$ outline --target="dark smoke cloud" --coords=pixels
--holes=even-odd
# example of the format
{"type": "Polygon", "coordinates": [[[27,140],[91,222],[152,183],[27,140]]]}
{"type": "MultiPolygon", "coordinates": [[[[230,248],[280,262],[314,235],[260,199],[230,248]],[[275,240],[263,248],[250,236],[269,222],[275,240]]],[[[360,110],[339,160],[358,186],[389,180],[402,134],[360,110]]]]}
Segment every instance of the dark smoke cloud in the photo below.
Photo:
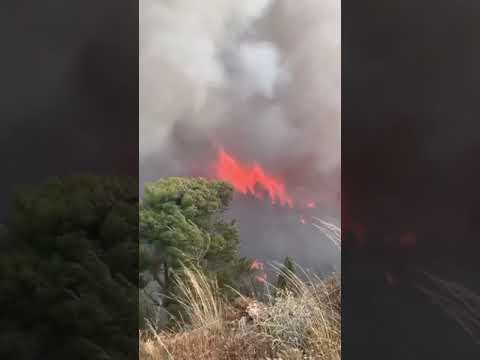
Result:
{"type": "Polygon", "coordinates": [[[480,74],[480,50],[475,39],[480,30],[480,3],[473,1],[456,2],[403,0],[391,1],[372,0],[367,2],[342,1],[342,202],[342,207],[369,232],[365,238],[366,246],[353,249],[345,236],[342,251],[342,306],[342,358],[396,359],[419,358],[478,358],[478,345],[468,337],[462,328],[443,318],[440,309],[432,306],[432,301],[418,290],[416,283],[429,288],[428,282],[417,274],[417,269],[426,270],[446,279],[453,279],[479,293],[479,225],[480,138],[479,107],[477,91],[480,74]],[[398,249],[399,235],[406,231],[417,233],[417,243],[413,248],[398,249]],[[388,284],[386,274],[393,275],[394,285],[388,284]],[[401,345],[392,347],[401,339],[401,345]]]}
{"type": "MultiPolygon", "coordinates": [[[[468,239],[478,238],[478,196],[476,190],[480,177],[479,161],[475,160],[480,150],[480,128],[477,121],[478,105],[475,94],[479,73],[480,49],[473,44],[472,35],[480,27],[477,21],[480,7],[476,2],[463,2],[450,7],[431,1],[425,2],[405,1],[393,4],[374,1],[368,4],[352,4],[344,15],[345,28],[343,45],[346,62],[343,74],[343,109],[342,140],[345,145],[342,150],[343,189],[350,200],[353,215],[371,229],[383,227],[380,231],[394,236],[403,231],[416,231],[419,244],[428,243],[426,252],[430,254],[448,243],[456,251],[462,249],[458,244],[468,239]],[[359,20],[365,17],[379,19],[374,23],[362,24],[362,31],[358,31],[359,20]]],[[[384,236],[377,240],[384,243],[384,236]]]]}
{"type": "MultiPolygon", "coordinates": [[[[301,2],[290,0],[249,0],[245,1],[213,0],[207,2],[147,0],[140,3],[140,184],[166,176],[202,174],[215,157],[215,144],[221,145],[244,162],[257,161],[271,172],[284,178],[291,193],[295,196],[306,196],[318,202],[320,209],[315,213],[339,219],[340,195],[340,2],[333,0],[306,0],[301,2]]],[[[339,257],[313,227],[299,225],[299,213],[271,209],[271,205],[245,199],[234,203],[232,212],[240,221],[244,253],[278,259],[288,254],[315,265],[339,257]]]]}
{"type": "Polygon", "coordinates": [[[137,122],[138,102],[138,29],[137,4],[127,0],[84,1],[66,4],[63,0],[52,0],[47,2],[21,1],[5,1],[0,12],[2,55],[0,63],[1,90],[0,105],[0,142],[3,148],[0,154],[1,173],[0,188],[0,223],[8,217],[13,192],[19,184],[37,184],[52,176],[62,176],[85,172],[98,174],[138,176],[138,126],[137,122]]]}

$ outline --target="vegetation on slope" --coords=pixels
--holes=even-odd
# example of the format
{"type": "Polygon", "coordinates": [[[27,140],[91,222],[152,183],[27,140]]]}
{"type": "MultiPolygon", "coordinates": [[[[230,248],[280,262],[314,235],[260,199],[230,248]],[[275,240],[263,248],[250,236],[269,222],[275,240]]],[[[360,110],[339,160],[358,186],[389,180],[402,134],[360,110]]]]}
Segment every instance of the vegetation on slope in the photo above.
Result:
{"type": "Polygon", "coordinates": [[[144,360],[177,359],[207,359],[211,360],[230,359],[324,359],[328,360],[340,359],[341,344],[340,329],[340,281],[335,277],[325,280],[310,275],[303,280],[292,272],[284,275],[288,285],[284,290],[271,288],[265,302],[239,295],[235,301],[227,301],[222,296],[215,281],[209,279],[198,270],[183,269],[185,275],[182,279],[177,278],[180,294],[178,299],[185,311],[186,317],[178,322],[175,328],[168,330],[150,329],[141,333],[140,348],[140,358],[144,360]]]}
{"type": "MultiPolygon", "coordinates": [[[[340,359],[340,283],[336,277],[325,280],[304,272],[298,276],[292,259],[286,256],[284,264],[277,268],[278,277],[276,286],[266,283],[262,264],[254,260],[244,259],[239,256],[239,236],[235,222],[225,219],[224,214],[232,199],[233,189],[225,182],[211,182],[204,179],[186,178],[166,178],[147,186],[140,208],[140,228],[142,279],[148,279],[144,285],[155,283],[160,287],[162,308],[168,311],[170,321],[166,324],[158,323],[157,318],[151,316],[159,306],[160,301],[141,304],[140,358],[144,360],[177,359],[263,359],[272,358],[295,359],[340,359]]],[[[329,227],[323,226],[324,231],[334,237],[339,235],[329,227]]],[[[147,285],[140,293],[146,294],[147,285]]]]}

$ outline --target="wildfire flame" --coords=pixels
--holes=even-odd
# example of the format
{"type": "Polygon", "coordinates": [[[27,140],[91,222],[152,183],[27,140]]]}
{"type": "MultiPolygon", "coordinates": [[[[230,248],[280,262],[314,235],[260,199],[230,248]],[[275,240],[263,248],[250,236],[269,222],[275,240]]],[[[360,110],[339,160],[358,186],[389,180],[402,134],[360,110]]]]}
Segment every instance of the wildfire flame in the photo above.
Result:
{"type": "Polygon", "coordinates": [[[250,194],[261,199],[263,194],[262,190],[267,192],[273,205],[278,202],[283,206],[293,207],[294,200],[287,192],[284,182],[268,173],[259,164],[255,163],[249,165],[243,164],[232,155],[228,153],[223,149],[219,149],[214,167],[216,177],[220,180],[225,181],[231,184],[237,192],[244,194],[250,194]]]}
{"type": "Polygon", "coordinates": [[[252,263],[251,264],[250,269],[253,270],[259,270],[263,271],[264,269],[264,263],[257,259],[254,259],[252,263]]]}
{"type": "Polygon", "coordinates": [[[316,208],[316,206],[315,202],[311,201],[307,203],[307,208],[316,208]]]}
{"type": "Polygon", "coordinates": [[[255,258],[251,264],[250,269],[253,270],[257,271],[260,273],[256,276],[255,277],[256,281],[260,282],[261,283],[267,283],[267,274],[264,270],[264,263],[261,261],[255,258]]]}

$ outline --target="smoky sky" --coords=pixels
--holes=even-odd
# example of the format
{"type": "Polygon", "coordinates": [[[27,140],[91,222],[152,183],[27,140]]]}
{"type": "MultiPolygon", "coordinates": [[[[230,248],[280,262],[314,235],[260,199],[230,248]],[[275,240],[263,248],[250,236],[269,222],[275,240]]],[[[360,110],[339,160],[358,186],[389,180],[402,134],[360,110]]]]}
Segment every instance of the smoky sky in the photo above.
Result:
{"type": "Polygon", "coordinates": [[[2,186],[1,204],[2,219],[6,214],[13,190],[19,185],[41,183],[49,177],[69,175],[86,172],[101,175],[121,175],[138,176],[138,10],[136,4],[126,1],[88,1],[68,3],[54,0],[40,3],[32,1],[8,1],[2,4],[1,21],[2,56],[0,61],[1,85],[0,107],[1,117],[0,141],[2,145],[1,160],[2,186]]]}
{"type": "Polygon", "coordinates": [[[369,227],[393,235],[406,231],[418,232],[419,242],[431,242],[430,251],[449,243],[458,248],[478,235],[478,185],[480,178],[478,155],[480,151],[480,129],[478,121],[478,103],[476,97],[479,75],[480,50],[475,44],[480,28],[477,21],[480,8],[475,2],[464,1],[448,7],[444,1],[438,3],[406,1],[393,4],[374,1],[367,4],[350,4],[345,9],[342,20],[345,25],[342,35],[343,58],[342,67],[342,193],[347,205],[344,209],[369,227]],[[376,19],[367,22],[361,19],[376,19]]]}
{"type": "Polygon", "coordinates": [[[480,171],[478,157],[480,153],[480,136],[478,90],[480,49],[477,45],[480,32],[480,5],[474,1],[417,1],[411,0],[375,1],[342,1],[342,220],[347,214],[366,228],[365,246],[352,248],[346,236],[342,240],[342,358],[347,359],[367,358],[371,359],[450,358],[475,359],[479,357],[479,347],[454,320],[443,315],[441,309],[419,291],[416,285],[429,286],[417,272],[425,270],[467,286],[478,294],[479,198],[480,171]],[[406,231],[413,232],[417,237],[416,245],[409,249],[398,248],[399,235],[406,231]],[[387,272],[394,279],[393,286],[386,281],[387,272]]]}
{"type": "MultiPolygon", "coordinates": [[[[318,215],[325,214],[338,220],[340,207],[340,33],[340,2],[333,0],[309,0],[300,2],[288,0],[251,0],[239,2],[220,0],[204,2],[147,0],[140,3],[140,184],[168,176],[205,176],[207,168],[215,159],[216,146],[221,146],[244,163],[258,162],[269,172],[285,180],[287,187],[294,197],[302,193],[319,203],[318,215]]],[[[273,208],[268,202],[235,198],[230,212],[239,220],[243,254],[281,261],[286,254],[319,267],[327,259],[339,261],[339,253],[329,247],[313,227],[302,228],[298,213],[273,208]]]]}

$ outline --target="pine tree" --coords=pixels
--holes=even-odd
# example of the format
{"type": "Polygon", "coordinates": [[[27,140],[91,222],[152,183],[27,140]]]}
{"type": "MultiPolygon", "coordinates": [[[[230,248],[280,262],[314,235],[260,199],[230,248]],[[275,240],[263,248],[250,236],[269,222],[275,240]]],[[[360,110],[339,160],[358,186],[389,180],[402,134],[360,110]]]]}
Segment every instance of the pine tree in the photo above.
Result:
{"type": "Polygon", "coordinates": [[[288,285],[289,281],[289,277],[290,279],[295,273],[295,268],[293,260],[289,257],[287,256],[284,261],[282,268],[281,266],[280,273],[278,274],[277,283],[277,288],[280,289],[286,289],[288,285]]]}
{"type": "Polygon", "coordinates": [[[142,248],[140,262],[144,269],[151,272],[168,297],[175,291],[174,273],[178,274],[183,265],[192,265],[200,269],[218,280],[220,288],[226,285],[234,285],[239,275],[238,271],[241,261],[239,254],[239,234],[235,221],[229,221],[224,218],[224,213],[233,197],[233,189],[229,184],[222,182],[210,181],[200,178],[190,178],[170,177],[146,186],[144,196],[140,205],[140,239],[142,248]]]}
{"type": "Polygon", "coordinates": [[[0,358],[33,358],[64,359],[73,356],[78,359],[128,359],[134,357],[138,349],[134,346],[138,338],[138,314],[136,309],[138,301],[138,184],[126,179],[80,176],[52,180],[44,185],[25,189],[17,194],[13,205],[10,218],[2,232],[1,244],[10,250],[0,253],[0,273],[3,279],[0,283],[0,313],[3,329],[0,339],[0,358]]]}

